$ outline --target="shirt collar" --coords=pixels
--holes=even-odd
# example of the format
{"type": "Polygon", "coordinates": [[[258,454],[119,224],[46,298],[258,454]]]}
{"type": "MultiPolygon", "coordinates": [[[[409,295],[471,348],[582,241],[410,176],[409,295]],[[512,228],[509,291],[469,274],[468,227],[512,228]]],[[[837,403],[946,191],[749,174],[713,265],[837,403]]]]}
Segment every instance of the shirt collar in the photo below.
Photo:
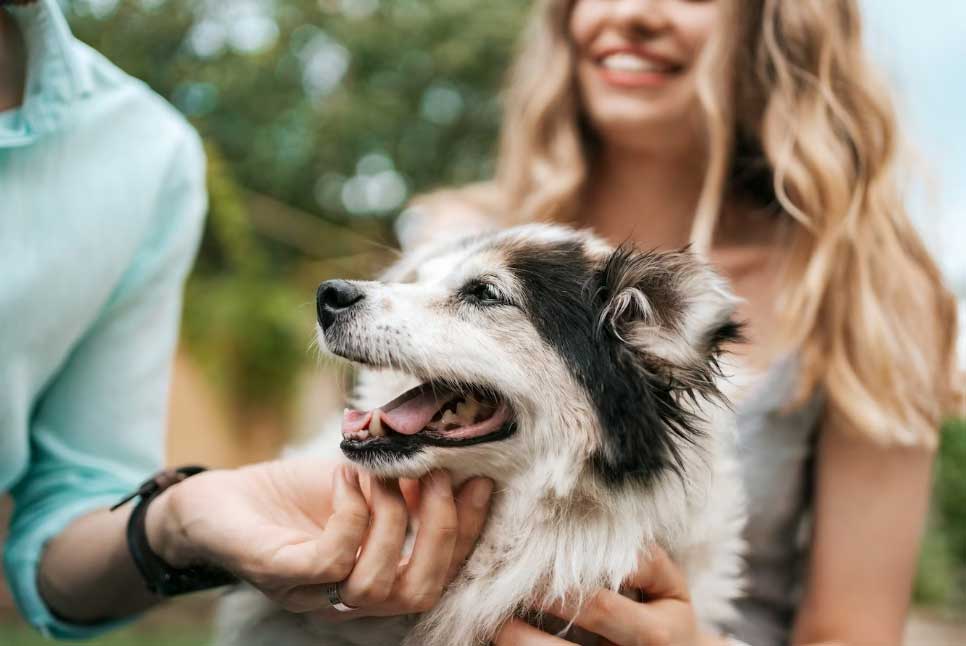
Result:
{"type": "Polygon", "coordinates": [[[0,148],[13,147],[29,144],[42,134],[55,130],[67,114],[72,103],[91,92],[92,84],[89,69],[79,57],[79,49],[56,0],[39,0],[33,4],[7,7],[22,31],[26,48],[27,68],[25,93],[22,105],[0,121],[0,148]]]}

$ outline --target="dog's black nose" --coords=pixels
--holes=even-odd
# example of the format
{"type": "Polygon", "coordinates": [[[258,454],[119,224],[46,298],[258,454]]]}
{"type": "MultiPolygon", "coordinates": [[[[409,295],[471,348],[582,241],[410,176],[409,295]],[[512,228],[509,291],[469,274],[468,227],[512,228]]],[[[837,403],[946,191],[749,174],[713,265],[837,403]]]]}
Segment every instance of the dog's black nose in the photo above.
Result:
{"type": "Polygon", "coordinates": [[[336,314],[353,306],[364,298],[364,292],[352,282],[344,280],[330,280],[321,283],[317,291],[317,307],[318,321],[324,330],[331,326],[335,319],[336,314]]]}

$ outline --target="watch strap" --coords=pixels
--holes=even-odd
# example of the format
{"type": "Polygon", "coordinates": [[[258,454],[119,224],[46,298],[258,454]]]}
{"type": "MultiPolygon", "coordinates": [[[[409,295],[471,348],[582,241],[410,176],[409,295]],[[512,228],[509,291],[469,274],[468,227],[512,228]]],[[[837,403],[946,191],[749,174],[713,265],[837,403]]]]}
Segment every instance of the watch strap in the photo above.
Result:
{"type": "Polygon", "coordinates": [[[150,503],[164,491],[187,478],[207,470],[199,466],[186,466],[159,472],[141,484],[137,490],[117,503],[111,510],[115,510],[135,498],[139,499],[128,520],[126,536],[130,554],[148,589],[157,596],[170,597],[237,583],[238,578],[222,568],[208,564],[195,564],[185,568],[173,568],[152,550],[148,540],[145,521],[150,503]]]}

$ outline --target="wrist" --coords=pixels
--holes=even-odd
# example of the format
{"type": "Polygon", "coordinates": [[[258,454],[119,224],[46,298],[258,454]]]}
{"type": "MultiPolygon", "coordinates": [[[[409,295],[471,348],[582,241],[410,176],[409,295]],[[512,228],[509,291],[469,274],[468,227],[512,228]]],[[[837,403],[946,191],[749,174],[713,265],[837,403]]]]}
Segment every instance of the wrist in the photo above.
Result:
{"type": "Polygon", "coordinates": [[[150,549],[172,567],[180,569],[187,567],[198,559],[196,548],[189,539],[179,513],[178,491],[188,483],[181,482],[163,492],[149,503],[145,519],[145,531],[150,549]]]}
{"type": "Polygon", "coordinates": [[[131,556],[149,591],[160,596],[174,596],[237,583],[237,577],[222,568],[205,562],[196,542],[189,537],[187,529],[191,523],[185,522],[185,518],[191,519],[195,513],[188,504],[194,499],[192,492],[186,491],[185,480],[206,470],[201,466],[185,466],[159,472],[141,484],[138,490],[129,495],[111,509],[117,509],[136,497],[140,499],[128,519],[126,537],[131,556]]]}

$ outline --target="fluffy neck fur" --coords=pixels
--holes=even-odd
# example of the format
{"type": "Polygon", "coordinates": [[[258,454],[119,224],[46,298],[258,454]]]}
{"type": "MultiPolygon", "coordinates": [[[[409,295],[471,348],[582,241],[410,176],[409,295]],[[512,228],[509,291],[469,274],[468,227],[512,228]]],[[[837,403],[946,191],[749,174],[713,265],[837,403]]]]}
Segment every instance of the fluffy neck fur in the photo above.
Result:
{"type": "MultiPolygon", "coordinates": [[[[641,551],[654,544],[666,547],[688,545],[689,528],[711,482],[708,463],[700,455],[701,448],[687,447],[687,483],[672,472],[645,485],[629,482],[619,487],[606,486],[591,474],[564,473],[556,462],[546,461],[504,483],[498,483],[489,520],[470,559],[435,609],[423,616],[416,630],[406,638],[405,646],[441,646],[486,644],[492,639],[494,630],[515,614],[575,595],[588,597],[600,588],[618,589],[625,578],[636,569],[641,551]]],[[[590,464],[576,459],[569,465],[591,469],[590,464]]]]}

